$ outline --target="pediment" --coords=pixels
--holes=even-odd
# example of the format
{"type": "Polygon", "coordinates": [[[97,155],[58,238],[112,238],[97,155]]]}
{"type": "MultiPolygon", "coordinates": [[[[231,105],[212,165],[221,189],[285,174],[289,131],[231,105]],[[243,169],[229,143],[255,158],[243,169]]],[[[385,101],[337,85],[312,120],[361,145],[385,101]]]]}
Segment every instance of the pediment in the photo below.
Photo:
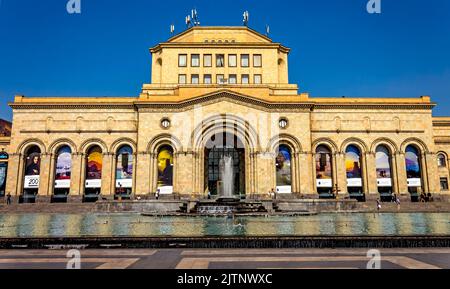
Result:
{"type": "Polygon", "coordinates": [[[261,98],[254,97],[227,90],[221,90],[216,92],[178,101],[157,101],[156,99],[149,102],[144,102],[137,104],[140,107],[149,107],[162,109],[179,110],[184,110],[192,108],[199,105],[209,105],[222,102],[229,102],[244,106],[250,107],[262,110],[277,110],[303,109],[301,110],[310,109],[313,104],[309,102],[295,102],[271,101],[261,98]]]}

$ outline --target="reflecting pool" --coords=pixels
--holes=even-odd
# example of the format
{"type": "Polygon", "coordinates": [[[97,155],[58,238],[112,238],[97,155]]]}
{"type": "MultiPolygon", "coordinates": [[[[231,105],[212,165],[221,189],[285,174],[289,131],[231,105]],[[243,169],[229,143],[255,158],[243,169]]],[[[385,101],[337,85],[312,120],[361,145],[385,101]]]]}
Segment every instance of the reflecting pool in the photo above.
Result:
{"type": "Polygon", "coordinates": [[[61,214],[17,214],[0,215],[0,237],[51,237],[74,236],[172,236],[176,237],[219,236],[294,236],[317,235],[352,235],[359,236],[382,235],[450,235],[450,213],[356,213],[351,214],[323,214],[307,216],[238,217],[234,220],[221,217],[148,217],[137,214],[89,214],[83,215],[61,214]]]}

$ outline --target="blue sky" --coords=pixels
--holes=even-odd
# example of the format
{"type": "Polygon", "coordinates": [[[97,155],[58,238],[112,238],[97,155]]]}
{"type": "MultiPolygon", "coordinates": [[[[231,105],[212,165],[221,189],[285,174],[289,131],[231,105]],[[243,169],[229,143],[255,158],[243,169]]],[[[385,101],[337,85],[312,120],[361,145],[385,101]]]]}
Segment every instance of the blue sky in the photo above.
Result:
{"type": "Polygon", "coordinates": [[[367,0],[276,1],[270,0],[230,0],[226,1],[198,0],[194,1],[94,0],[81,0],[82,15],[71,15],[66,12],[66,0],[0,0],[0,118],[11,119],[11,109],[6,105],[17,94],[33,96],[137,96],[143,83],[148,83],[150,79],[150,56],[148,48],[170,37],[169,28],[171,23],[175,23],[176,33],[185,30],[184,18],[193,6],[197,8],[202,26],[229,25],[242,25],[242,12],[247,9],[250,13],[250,27],[264,33],[266,23],[271,26],[271,39],[292,48],[289,65],[290,82],[299,84],[301,92],[308,92],[315,97],[322,96],[415,97],[428,94],[440,105],[434,110],[434,115],[450,115],[450,104],[446,101],[450,94],[450,0],[381,0],[382,14],[368,14],[366,8],[367,0]]]}

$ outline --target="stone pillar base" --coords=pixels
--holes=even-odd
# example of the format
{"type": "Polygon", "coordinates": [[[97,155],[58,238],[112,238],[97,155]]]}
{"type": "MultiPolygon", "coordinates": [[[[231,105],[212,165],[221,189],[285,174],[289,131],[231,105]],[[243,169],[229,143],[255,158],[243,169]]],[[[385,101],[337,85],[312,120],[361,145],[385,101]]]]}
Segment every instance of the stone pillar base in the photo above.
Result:
{"type": "Polygon", "coordinates": [[[73,196],[69,195],[67,198],[67,202],[70,203],[82,203],[83,199],[83,197],[81,196],[73,196]]]}
{"type": "Polygon", "coordinates": [[[45,196],[37,195],[35,201],[37,203],[50,203],[51,201],[51,196],[45,196]]]}

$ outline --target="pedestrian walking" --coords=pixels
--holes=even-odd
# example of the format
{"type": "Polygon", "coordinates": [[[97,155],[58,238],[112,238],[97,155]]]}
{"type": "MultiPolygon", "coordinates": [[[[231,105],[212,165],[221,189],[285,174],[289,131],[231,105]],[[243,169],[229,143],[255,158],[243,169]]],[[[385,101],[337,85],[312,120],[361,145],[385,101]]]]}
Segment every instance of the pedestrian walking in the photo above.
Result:
{"type": "Polygon", "coordinates": [[[381,203],[379,197],[376,202],[377,202],[377,211],[379,212],[381,209],[381,203]]]}

